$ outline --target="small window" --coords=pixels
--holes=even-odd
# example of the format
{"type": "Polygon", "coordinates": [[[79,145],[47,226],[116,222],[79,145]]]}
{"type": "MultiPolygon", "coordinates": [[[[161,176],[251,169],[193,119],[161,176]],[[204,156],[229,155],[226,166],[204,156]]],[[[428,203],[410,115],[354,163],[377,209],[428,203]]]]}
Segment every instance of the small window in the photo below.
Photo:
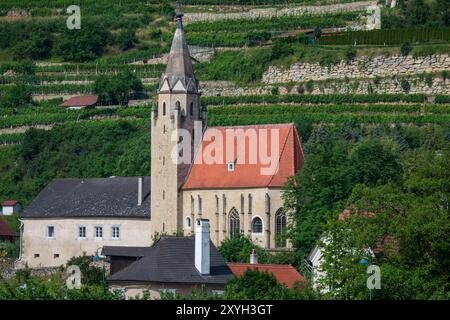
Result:
{"type": "Polygon", "coordinates": [[[162,195],[162,199],[165,200],[165,190],[163,190],[162,195]]]}
{"type": "Polygon", "coordinates": [[[191,223],[191,219],[190,217],[186,217],[185,221],[186,229],[191,229],[192,224],[191,223]]]}
{"type": "Polygon", "coordinates": [[[167,133],[166,132],[166,127],[167,126],[163,125],[163,134],[167,133]]]}
{"type": "Polygon", "coordinates": [[[102,239],[103,237],[103,227],[101,226],[98,226],[94,227],[94,238],[98,239],[102,239]]]}
{"type": "Polygon", "coordinates": [[[40,254],[36,254],[35,252],[34,257],[35,258],[39,258],[40,256],[40,254]]]}
{"type": "Polygon", "coordinates": [[[166,114],[166,104],[167,103],[163,102],[163,111],[162,109],[163,113],[163,116],[167,115],[166,114]]]}
{"type": "Polygon", "coordinates": [[[252,233],[262,233],[263,229],[263,226],[261,218],[257,217],[255,217],[252,222],[252,233]]]}
{"type": "Polygon", "coordinates": [[[54,255],[54,259],[57,259],[61,256],[59,254],[55,253],[54,255]]]}
{"type": "Polygon", "coordinates": [[[112,229],[112,239],[117,240],[121,239],[120,238],[120,227],[118,226],[113,226],[112,229]]]}
{"type": "Polygon", "coordinates": [[[190,115],[191,117],[194,116],[194,106],[192,102],[190,104],[190,115]]]}
{"type": "Polygon", "coordinates": [[[235,163],[233,162],[229,162],[227,166],[229,172],[230,171],[234,171],[235,169],[235,163]]]}
{"type": "Polygon", "coordinates": [[[86,239],[86,226],[79,226],[78,229],[78,238],[81,239],[86,239]]]}
{"type": "Polygon", "coordinates": [[[54,239],[55,237],[55,227],[53,226],[47,226],[47,232],[46,236],[47,238],[54,239]]]}

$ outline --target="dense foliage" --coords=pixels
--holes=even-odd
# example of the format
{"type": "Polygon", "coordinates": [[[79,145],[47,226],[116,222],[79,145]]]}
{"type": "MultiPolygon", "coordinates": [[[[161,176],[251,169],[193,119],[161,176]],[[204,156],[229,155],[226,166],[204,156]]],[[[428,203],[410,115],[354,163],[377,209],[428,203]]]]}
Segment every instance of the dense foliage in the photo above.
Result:
{"type": "Polygon", "coordinates": [[[236,236],[226,240],[222,241],[218,249],[222,256],[228,262],[239,262],[248,263],[250,259],[250,254],[254,248],[258,256],[258,261],[263,264],[267,259],[267,253],[261,248],[256,245],[247,237],[241,234],[236,236]]]}
{"type": "Polygon", "coordinates": [[[144,125],[134,123],[130,121],[112,121],[110,122],[96,122],[72,123],[55,127],[50,131],[31,129],[26,132],[21,145],[15,146],[2,147],[0,155],[0,187],[1,201],[8,199],[18,199],[25,207],[54,177],[98,177],[146,175],[150,172],[150,151],[149,122],[144,125]]]}
{"type": "Polygon", "coordinates": [[[450,279],[448,272],[450,265],[448,235],[450,231],[449,215],[450,191],[450,150],[447,145],[442,151],[437,151],[433,148],[423,148],[407,151],[404,156],[402,177],[397,182],[376,186],[361,185],[355,186],[345,205],[352,208],[352,214],[346,219],[337,220],[335,215],[330,215],[324,236],[329,240],[324,245],[324,268],[326,275],[321,281],[321,285],[331,288],[330,295],[340,298],[363,298],[367,296],[367,290],[359,280],[366,270],[357,267],[357,261],[364,257],[381,268],[382,288],[372,293],[377,299],[449,299],[450,279]],[[372,248],[372,253],[368,255],[367,248],[372,248]],[[338,269],[335,261],[340,261],[338,269]],[[374,215],[364,214],[372,211],[374,215]]]}
{"type": "MultiPolygon", "coordinates": [[[[300,174],[289,181],[284,192],[285,205],[293,215],[293,223],[290,230],[291,239],[301,257],[306,257],[319,238],[326,239],[320,243],[324,248],[324,270],[328,276],[322,282],[323,287],[332,287],[330,295],[340,298],[367,298],[364,273],[365,269],[357,264],[361,258],[367,258],[381,267],[384,289],[376,292],[379,298],[418,299],[444,297],[448,292],[448,274],[443,271],[448,267],[448,259],[442,255],[448,250],[448,242],[441,237],[449,231],[448,217],[449,213],[448,204],[450,194],[448,173],[450,168],[448,160],[449,127],[430,126],[421,130],[406,127],[386,128],[380,127],[370,130],[350,124],[334,127],[323,124],[314,130],[304,147],[306,154],[304,168],[300,174]],[[387,241],[387,248],[372,257],[367,255],[367,248],[375,249],[386,236],[396,240],[387,241]],[[355,219],[336,219],[347,208],[360,213],[355,219]],[[389,244],[399,250],[390,257],[389,244]],[[403,281],[407,284],[404,290],[397,290],[403,281]],[[416,254],[420,247],[428,253],[416,254]],[[375,212],[375,218],[370,214],[364,212],[375,212]]],[[[300,267],[303,260],[299,260],[300,267]]]]}
{"type": "Polygon", "coordinates": [[[143,90],[143,86],[141,80],[134,74],[128,71],[129,72],[122,72],[116,75],[110,76],[100,76],[95,82],[93,88],[94,92],[99,95],[99,99],[102,104],[113,104],[128,105],[128,102],[132,93],[138,93],[143,90]]]}

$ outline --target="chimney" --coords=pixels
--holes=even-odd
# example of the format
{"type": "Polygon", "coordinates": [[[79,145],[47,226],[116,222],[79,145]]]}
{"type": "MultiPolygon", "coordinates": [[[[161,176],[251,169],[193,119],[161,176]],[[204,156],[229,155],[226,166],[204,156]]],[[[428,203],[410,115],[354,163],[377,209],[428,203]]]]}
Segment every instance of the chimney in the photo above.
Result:
{"type": "Polygon", "coordinates": [[[142,203],[143,197],[143,179],[142,177],[138,177],[138,205],[139,207],[142,203]]]}
{"type": "Polygon", "coordinates": [[[258,256],[255,249],[252,249],[252,251],[250,255],[250,264],[258,264],[258,256]]]}
{"type": "Polygon", "coordinates": [[[195,240],[195,267],[202,275],[206,275],[210,274],[210,225],[208,219],[196,219],[195,240]]]}

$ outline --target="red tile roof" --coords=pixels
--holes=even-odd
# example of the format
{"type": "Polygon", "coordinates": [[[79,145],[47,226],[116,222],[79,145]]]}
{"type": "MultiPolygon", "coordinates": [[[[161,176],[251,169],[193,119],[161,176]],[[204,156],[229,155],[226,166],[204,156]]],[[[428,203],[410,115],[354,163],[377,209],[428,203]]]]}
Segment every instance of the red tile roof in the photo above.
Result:
{"type": "MultiPolygon", "coordinates": [[[[208,189],[262,187],[279,187],[283,186],[287,178],[294,175],[301,170],[303,162],[303,150],[298,132],[294,123],[288,124],[277,124],[231,127],[213,127],[206,130],[203,136],[202,147],[197,154],[194,163],[182,189],[208,189]],[[240,159],[235,159],[236,163],[234,171],[228,171],[227,160],[227,152],[226,143],[229,139],[225,138],[230,130],[242,129],[245,134],[251,132],[246,130],[254,129],[259,140],[255,143],[250,144],[248,138],[245,139],[245,157],[244,163],[239,163],[240,159]],[[270,165],[262,163],[259,158],[260,146],[259,138],[263,129],[267,130],[266,141],[268,151],[260,152],[263,154],[272,154],[272,148],[276,146],[279,155],[278,166],[272,174],[262,174],[261,169],[268,168],[270,165]],[[212,143],[221,144],[210,138],[218,131],[222,134],[223,152],[222,164],[210,163],[198,163],[200,155],[210,154],[208,146],[212,143]],[[272,147],[271,135],[277,133],[273,130],[278,130],[279,137],[277,145],[272,147]],[[257,161],[253,164],[250,164],[250,150],[256,150],[257,161]]],[[[239,152],[244,150],[237,150],[237,139],[233,139],[234,154],[239,156],[239,152]]]]}
{"type": "Polygon", "coordinates": [[[227,264],[235,276],[241,276],[246,270],[251,269],[255,269],[262,272],[268,272],[273,274],[279,283],[285,284],[288,288],[292,288],[293,284],[297,282],[305,282],[305,279],[293,266],[289,265],[265,264],[236,263],[229,263],[227,264]]]}
{"type": "Polygon", "coordinates": [[[63,102],[61,106],[68,107],[87,106],[91,106],[96,104],[98,99],[98,95],[87,95],[83,96],[78,96],[70,98],[64,102],[63,102]]]}
{"type": "Polygon", "coordinates": [[[19,201],[11,200],[7,200],[9,201],[4,201],[2,204],[2,206],[15,206],[18,202],[19,201]]]}
{"type": "Polygon", "coordinates": [[[1,220],[0,221],[0,236],[16,236],[16,233],[5,221],[1,220]]]}

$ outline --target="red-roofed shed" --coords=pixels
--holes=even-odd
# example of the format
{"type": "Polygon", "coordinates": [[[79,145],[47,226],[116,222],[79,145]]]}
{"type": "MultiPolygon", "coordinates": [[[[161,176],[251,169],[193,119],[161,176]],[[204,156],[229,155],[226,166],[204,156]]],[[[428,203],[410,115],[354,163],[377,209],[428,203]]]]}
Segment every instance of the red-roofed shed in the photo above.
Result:
{"type": "Polygon", "coordinates": [[[61,106],[71,109],[79,109],[92,107],[96,105],[98,100],[98,96],[96,95],[85,95],[81,96],[77,96],[70,98],[62,103],[61,106]]]}
{"type": "Polygon", "coordinates": [[[14,241],[17,237],[17,235],[15,231],[4,221],[0,219],[0,241],[14,241]]]}
{"type": "Polygon", "coordinates": [[[2,203],[2,209],[1,214],[4,215],[10,215],[18,213],[20,211],[21,207],[19,202],[15,200],[7,200],[2,203]]]}

